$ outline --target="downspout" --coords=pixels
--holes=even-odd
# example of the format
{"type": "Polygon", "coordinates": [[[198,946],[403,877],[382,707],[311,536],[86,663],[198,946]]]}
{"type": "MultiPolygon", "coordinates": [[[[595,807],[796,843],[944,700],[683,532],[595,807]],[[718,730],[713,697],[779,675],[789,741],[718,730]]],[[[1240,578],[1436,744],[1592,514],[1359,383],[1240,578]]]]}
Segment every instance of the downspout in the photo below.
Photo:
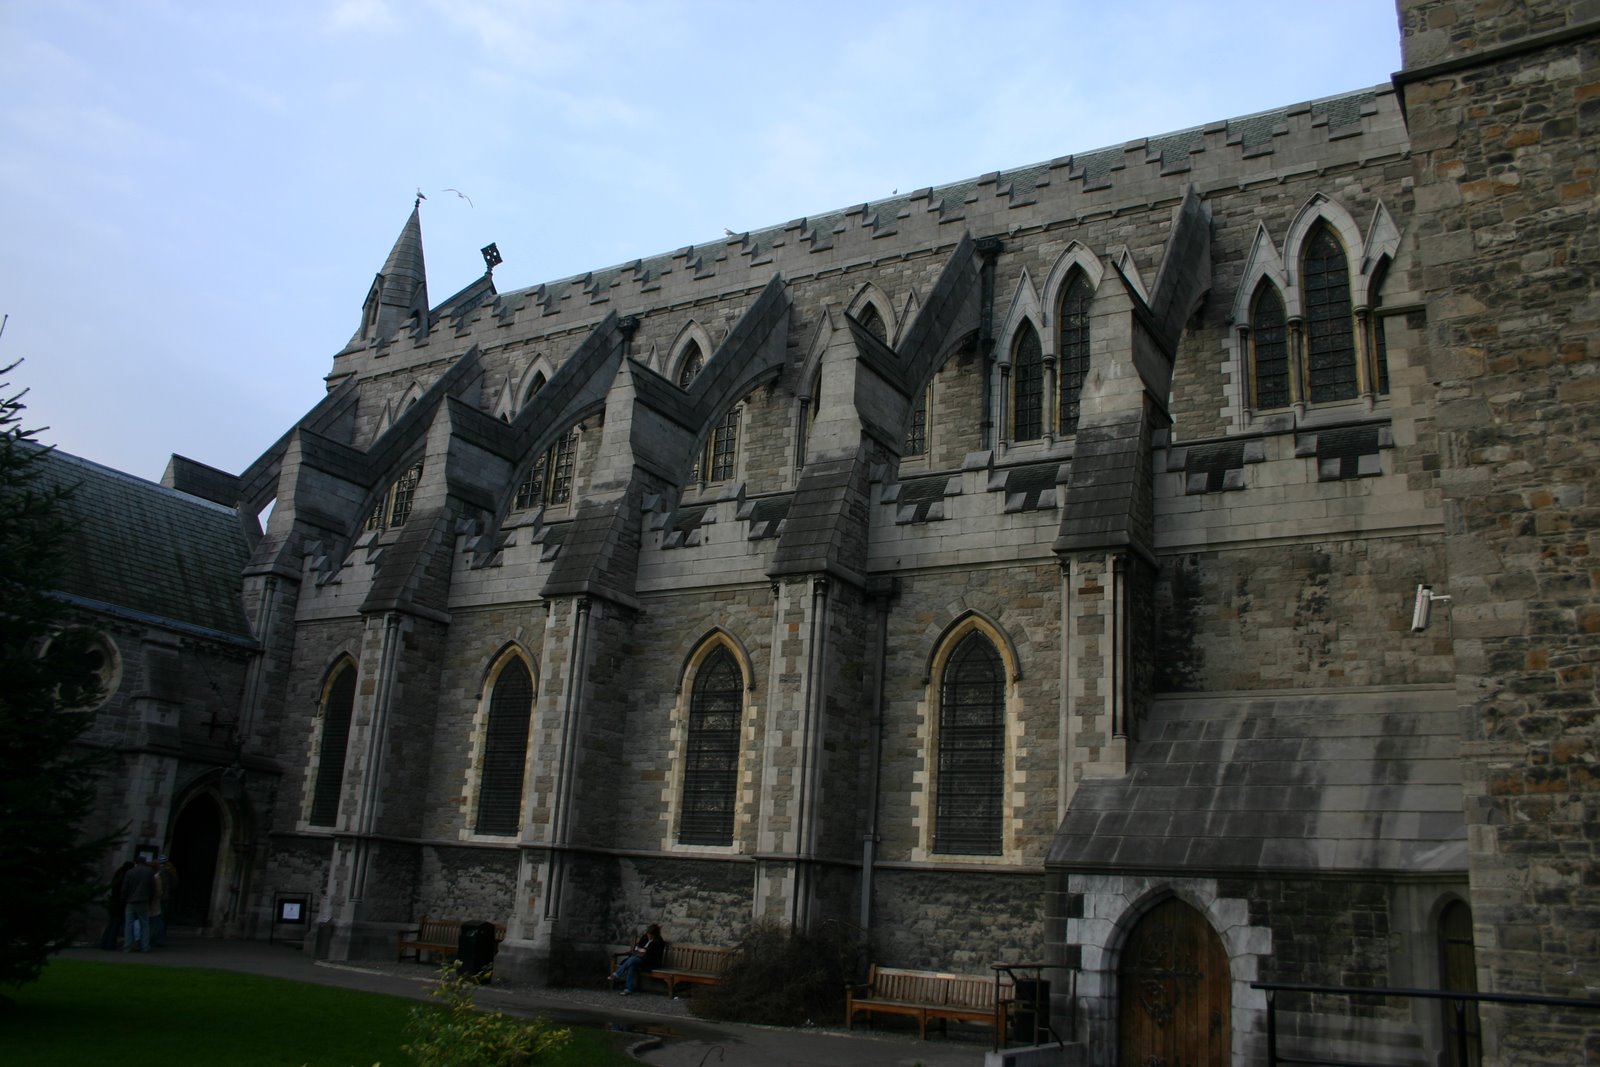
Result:
{"type": "Polygon", "coordinates": [[[862,875],[858,925],[862,932],[862,952],[866,951],[870,941],[875,855],[878,838],[879,794],[881,783],[881,759],[884,719],[884,682],[886,671],[888,617],[892,598],[898,587],[898,579],[892,579],[891,590],[876,597],[877,617],[876,647],[874,651],[874,669],[872,715],[869,727],[869,752],[866,826],[862,842],[862,875]]]}
{"type": "Polygon", "coordinates": [[[1128,660],[1128,614],[1129,578],[1128,574],[1129,558],[1126,553],[1118,553],[1111,558],[1112,580],[1112,594],[1110,600],[1113,633],[1112,654],[1112,683],[1111,690],[1113,737],[1126,738],[1128,734],[1129,667],[1128,660]]]}

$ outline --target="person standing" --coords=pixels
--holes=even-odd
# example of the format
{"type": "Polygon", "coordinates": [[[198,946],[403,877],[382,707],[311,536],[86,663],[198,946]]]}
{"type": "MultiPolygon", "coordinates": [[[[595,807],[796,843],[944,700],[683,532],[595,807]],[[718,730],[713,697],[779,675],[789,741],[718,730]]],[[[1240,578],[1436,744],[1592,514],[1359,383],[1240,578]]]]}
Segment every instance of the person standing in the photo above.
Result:
{"type": "Polygon", "coordinates": [[[125,861],[114,874],[110,886],[110,895],[107,906],[107,922],[101,938],[101,949],[109,951],[116,951],[119,933],[124,923],[124,914],[125,906],[123,885],[126,874],[135,866],[134,861],[125,861]]]}
{"type": "Polygon", "coordinates": [[[137,951],[150,952],[151,922],[150,908],[158,889],[156,870],[153,863],[138,856],[122,880],[125,907],[123,952],[133,952],[137,941],[137,951]]]}
{"type": "Polygon", "coordinates": [[[156,857],[155,865],[158,881],[157,893],[152,905],[152,947],[164,947],[166,942],[168,918],[176,908],[178,881],[177,870],[165,854],[156,857]]]}

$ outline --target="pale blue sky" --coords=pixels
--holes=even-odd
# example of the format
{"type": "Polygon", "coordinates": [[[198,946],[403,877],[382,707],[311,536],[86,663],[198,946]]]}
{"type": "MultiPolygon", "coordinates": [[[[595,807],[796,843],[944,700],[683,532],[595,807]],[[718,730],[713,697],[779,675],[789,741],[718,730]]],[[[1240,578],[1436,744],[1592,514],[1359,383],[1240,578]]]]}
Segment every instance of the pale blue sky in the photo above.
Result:
{"type": "Polygon", "coordinates": [[[237,473],[320,397],[332,357],[357,327],[362,300],[421,188],[430,293],[439,300],[482,273],[478,248],[495,240],[505,258],[495,277],[503,292],[865,201],[1381,83],[1400,65],[1392,0],[1335,0],[1301,12],[1280,0],[966,3],[539,0],[286,0],[269,4],[132,0],[0,0],[0,311],[11,318],[0,343],[0,365],[24,357],[10,384],[30,388],[28,422],[65,450],[154,480],[173,451],[237,473]]]}

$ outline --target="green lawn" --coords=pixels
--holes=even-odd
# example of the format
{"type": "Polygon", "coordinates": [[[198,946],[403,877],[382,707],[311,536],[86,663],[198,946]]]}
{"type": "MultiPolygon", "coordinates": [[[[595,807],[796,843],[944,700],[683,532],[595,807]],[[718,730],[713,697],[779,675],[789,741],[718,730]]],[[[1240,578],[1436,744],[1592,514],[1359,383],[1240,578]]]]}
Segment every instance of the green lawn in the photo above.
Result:
{"type": "MultiPolygon", "coordinates": [[[[405,1024],[419,1001],[215,970],[126,965],[59,959],[51,961],[40,980],[10,992],[15,1004],[0,1008],[0,1059],[9,1064],[138,1067],[171,1067],[175,1064],[282,1065],[365,1067],[378,1063],[399,1067],[413,1062],[399,1050],[406,1041],[405,1024]]],[[[630,1063],[614,1034],[574,1027],[574,1040],[552,1067],[611,1067],[630,1063]]]]}

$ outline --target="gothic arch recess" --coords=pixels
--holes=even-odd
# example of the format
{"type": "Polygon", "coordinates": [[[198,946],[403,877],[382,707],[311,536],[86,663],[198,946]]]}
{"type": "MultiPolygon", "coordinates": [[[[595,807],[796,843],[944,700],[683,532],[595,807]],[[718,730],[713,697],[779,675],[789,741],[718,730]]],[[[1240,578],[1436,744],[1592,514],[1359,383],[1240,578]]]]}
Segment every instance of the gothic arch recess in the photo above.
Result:
{"type": "Polygon", "coordinates": [[[1284,256],[1289,282],[1284,292],[1287,315],[1292,318],[1304,317],[1305,312],[1301,295],[1303,260],[1307,240],[1315,231],[1319,222],[1326,223],[1335,233],[1352,268],[1351,289],[1352,303],[1356,302],[1357,289],[1364,295],[1366,287],[1358,259],[1365,245],[1359,228],[1344,207],[1321,192],[1313,195],[1301,209],[1290,226],[1285,241],[1284,256]]]}
{"type": "Polygon", "coordinates": [[[679,331],[672,343],[665,366],[661,368],[661,373],[672,382],[678,383],[682,363],[691,347],[697,345],[701,360],[709,362],[715,351],[708,332],[697,321],[690,319],[679,331]]]}
{"type": "Polygon", "coordinates": [[[1063,288],[1075,267],[1083,270],[1092,291],[1098,292],[1104,273],[1104,264],[1081,242],[1073,241],[1056,260],[1047,276],[1042,296],[1043,329],[1041,335],[1046,357],[1057,355],[1055,336],[1058,326],[1055,319],[1063,288]]]}
{"type": "Polygon", "coordinates": [[[663,791],[666,811],[663,844],[665,848],[737,850],[744,818],[738,800],[746,772],[745,721],[754,687],[754,671],[742,645],[727,631],[717,626],[697,641],[683,663],[671,715],[671,765],[663,791]],[[739,675],[737,697],[720,686],[730,668],[739,675]]]}
{"type": "Polygon", "coordinates": [[[882,321],[885,331],[885,343],[893,347],[899,335],[899,325],[896,320],[892,302],[875,283],[867,282],[859,288],[847,308],[847,312],[858,321],[862,321],[868,307],[874,308],[882,321]]]}
{"type": "Polygon", "coordinates": [[[167,852],[178,872],[178,895],[168,922],[175,926],[230,927],[240,920],[241,902],[249,898],[244,859],[251,841],[253,821],[245,792],[243,768],[235,767],[205,772],[188,785],[174,805],[167,852]]]}

